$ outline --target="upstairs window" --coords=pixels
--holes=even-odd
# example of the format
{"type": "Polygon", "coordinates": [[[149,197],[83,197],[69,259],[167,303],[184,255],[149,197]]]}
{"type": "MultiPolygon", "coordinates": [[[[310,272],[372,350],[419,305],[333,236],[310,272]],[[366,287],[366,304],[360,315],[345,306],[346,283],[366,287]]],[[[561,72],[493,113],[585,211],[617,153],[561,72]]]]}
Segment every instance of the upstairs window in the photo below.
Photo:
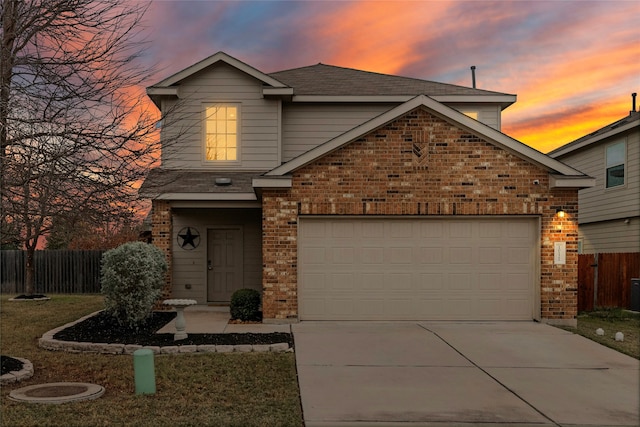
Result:
{"type": "Polygon", "coordinates": [[[238,161],[238,128],[239,110],[238,106],[228,105],[216,105],[214,106],[207,106],[205,110],[205,157],[207,161],[238,161]]]}
{"type": "Polygon", "coordinates": [[[625,169],[626,145],[624,141],[606,146],[606,188],[610,188],[623,185],[625,181],[625,169]]]}
{"type": "Polygon", "coordinates": [[[475,120],[479,120],[479,115],[478,111],[464,110],[460,112],[464,113],[463,114],[475,120]]]}

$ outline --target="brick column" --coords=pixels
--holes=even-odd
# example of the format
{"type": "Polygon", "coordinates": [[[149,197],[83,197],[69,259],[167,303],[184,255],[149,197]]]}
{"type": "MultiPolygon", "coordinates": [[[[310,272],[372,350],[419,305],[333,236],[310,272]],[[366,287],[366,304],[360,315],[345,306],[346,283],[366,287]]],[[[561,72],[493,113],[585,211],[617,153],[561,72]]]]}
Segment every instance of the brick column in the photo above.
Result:
{"type": "Polygon", "coordinates": [[[553,198],[546,204],[544,213],[542,217],[541,244],[541,317],[543,322],[562,325],[576,326],[578,283],[577,279],[578,253],[578,196],[576,190],[552,190],[553,198]],[[554,263],[554,242],[566,242],[566,263],[558,265],[554,263]],[[564,217],[559,217],[555,212],[561,208],[565,213],[564,217]]]}
{"type": "Polygon", "coordinates": [[[263,323],[276,323],[294,321],[298,318],[297,281],[297,202],[290,200],[289,192],[285,190],[265,190],[263,194],[263,273],[263,294],[262,298],[263,314],[263,323]]]}
{"type": "MultiPolygon", "coordinates": [[[[153,244],[164,252],[168,265],[165,284],[162,291],[160,301],[171,298],[172,288],[172,214],[170,203],[166,201],[154,200],[152,203],[152,234],[153,244]]],[[[155,309],[165,309],[167,308],[157,303],[155,309]]]]}

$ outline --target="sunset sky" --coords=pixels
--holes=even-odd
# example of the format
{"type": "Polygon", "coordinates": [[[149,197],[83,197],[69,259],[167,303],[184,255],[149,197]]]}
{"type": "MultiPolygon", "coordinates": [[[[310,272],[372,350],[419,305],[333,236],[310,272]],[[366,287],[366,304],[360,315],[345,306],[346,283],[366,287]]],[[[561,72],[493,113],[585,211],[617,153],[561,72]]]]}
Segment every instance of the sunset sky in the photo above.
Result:
{"type": "Polygon", "coordinates": [[[223,51],[267,73],[320,63],[462,85],[471,86],[470,66],[476,65],[477,88],[518,95],[518,101],[503,112],[503,132],[543,152],[547,152],[627,115],[631,108],[631,92],[640,92],[640,1],[322,1],[201,1],[153,0],[146,16],[149,47],[145,61],[156,64],[159,70],[148,86],[218,51],[223,51]]]}

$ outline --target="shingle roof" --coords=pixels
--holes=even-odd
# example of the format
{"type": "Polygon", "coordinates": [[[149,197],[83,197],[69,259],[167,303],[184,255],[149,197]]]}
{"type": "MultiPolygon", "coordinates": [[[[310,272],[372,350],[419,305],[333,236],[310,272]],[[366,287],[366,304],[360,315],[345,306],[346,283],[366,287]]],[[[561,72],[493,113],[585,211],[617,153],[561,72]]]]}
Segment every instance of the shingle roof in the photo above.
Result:
{"type": "Polygon", "coordinates": [[[288,86],[293,87],[296,95],[352,96],[374,96],[378,95],[389,96],[408,96],[425,95],[431,96],[448,95],[504,95],[504,93],[490,91],[406,77],[371,72],[321,64],[276,72],[267,74],[288,86]]]}
{"type": "Polygon", "coordinates": [[[263,172],[221,172],[179,169],[168,169],[156,168],[150,171],[139,191],[140,194],[146,197],[153,197],[158,194],[175,193],[208,193],[212,194],[219,193],[253,193],[252,179],[261,175],[263,172]],[[231,185],[216,185],[216,178],[227,178],[231,179],[231,185]]]}
{"type": "Polygon", "coordinates": [[[627,116],[617,121],[600,128],[593,132],[580,138],[566,144],[548,153],[551,157],[557,157],[571,152],[579,148],[584,147],[594,142],[601,140],[604,135],[609,134],[609,136],[625,131],[627,127],[640,120],[640,111],[633,111],[627,116]]]}

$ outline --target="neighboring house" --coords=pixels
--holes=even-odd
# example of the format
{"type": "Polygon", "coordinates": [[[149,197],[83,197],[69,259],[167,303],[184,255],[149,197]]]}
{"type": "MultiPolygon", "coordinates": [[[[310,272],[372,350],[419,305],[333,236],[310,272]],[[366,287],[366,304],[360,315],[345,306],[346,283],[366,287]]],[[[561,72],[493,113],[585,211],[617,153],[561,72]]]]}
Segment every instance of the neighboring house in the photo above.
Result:
{"type": "Polygon", "coordinates": [[[261,290],[264,322],[280,322],[315,319],[390,320],[532,320],[575,324],[577,293],[577,190],[594,184],[590,177],[501,133],[501,111],[516,101],[514,95],[319,64],[267,74],[220,52],[146,89],[162,113],[163,165],[149,173],[140,194],[153,200],[152,229],[154,244],[165,251],[171,265],[165,296],[195,299],[201,304],[227,303],[235,289],[246,287],[261,290]]]}
{"type": "Polygon", "coordinates": [[[635,111],[635,106],[629,115],[594,132],[567,144],[549,153],[550,156],[576,168],[596,179],[595,186],[579,190],[579,252],[586,253],[629,252],[640,252],[640,112],[635,111]]]}

